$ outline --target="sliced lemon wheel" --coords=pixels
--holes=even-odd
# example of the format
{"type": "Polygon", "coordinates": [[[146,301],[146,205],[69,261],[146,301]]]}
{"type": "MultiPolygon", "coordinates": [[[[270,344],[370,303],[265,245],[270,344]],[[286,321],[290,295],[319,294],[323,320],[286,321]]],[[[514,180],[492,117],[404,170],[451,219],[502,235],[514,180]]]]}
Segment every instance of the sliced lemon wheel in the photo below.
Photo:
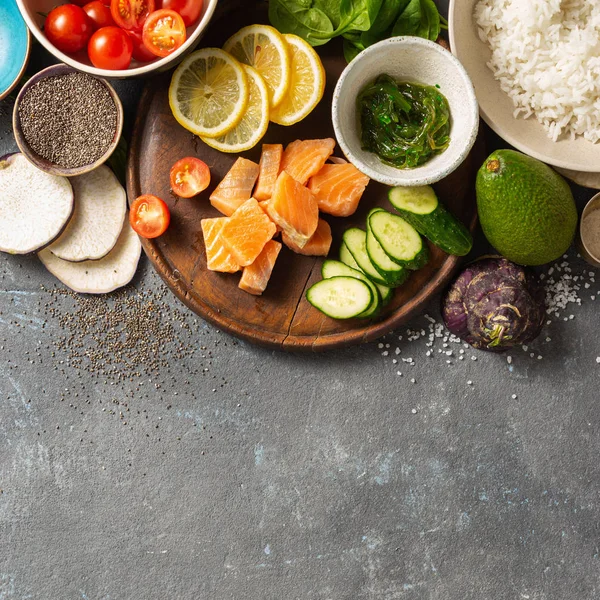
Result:
{"type": "Polygon", "coordinates": [[[278,124],[288,126],[298,122],[303,119],[315,108],[322,98],[324,92],[326,79],[324,67],[316,51],[304,39],[292,34],[284,34],[284,38],[290,50],[291,68],[291,79],[288,91],[280,104],[272,110],[270,120],[278,124]]]}
{"type": "Polygon", "coordinates": [[[169,89],[169,103],[175,119],[185,128],[198,136],[211,137],[221,136],[238,124],[244,115],[248,104],[249,88],[246,74],[241,64],[223,50],[215,48],[205,48],[189,55],[174,72],[169,89]]]}
{"type": "Polygon", "coordinates": [[[248,78],[249,86],[249,99],[246,111],[238,125],[224,135],[217,138],[200,137],[206,144],[223,152],[234,153],[246,151],[254,147],[266,133],[269,123],[269,94],[267,86],[264,80],[255,69],[246,65],[242,65],[248,78]]]}
{"type": "Polygon", "coordinates": [[[224,50],[228,52],[239,61],[255,68],[264,79],[269,90],[270,104],[272,108],[278,105],[282,100],[288,89],[290,81],[290,60],[287,45],[282,36],[277,30],[270,26],[264,25],[252,25],[243,28],[229,39],[224,46],[224,50]]]}

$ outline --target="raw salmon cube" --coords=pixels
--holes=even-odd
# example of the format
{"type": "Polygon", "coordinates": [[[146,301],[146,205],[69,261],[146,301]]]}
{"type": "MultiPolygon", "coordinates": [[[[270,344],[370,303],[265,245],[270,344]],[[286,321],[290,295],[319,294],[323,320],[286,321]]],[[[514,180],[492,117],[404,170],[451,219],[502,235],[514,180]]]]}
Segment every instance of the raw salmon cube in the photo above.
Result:
{"type": "Polygon", "coordinates": [[[319,218],[317,201],[309,190],[291,177],[286,171],[282,171],[277,179],[272,196],[267,206],[267,210],[272,221],[278,225],[295,246],[302,248],[306,245],[317,228],[319,218]]]}
{"type": "Polygon", "coordinates": [[[276,234],[276,226],[262,210],[255,199],[251,198],[239,207],[227,221],[220,232],[223,243],[229,250],[238,264],[244,267],[252,264],[261,252],[266,244],[276,234]]]}
{"type": "MultiPolygon", "coordinates": [[[[270,214],[269,216],[268,210],[269,200],[265,200],[258,202],[259,206],[271,220],[270,214]]],[[[277,233],[281,232],[281,228],[276,224],[275,223],[276,227],[277,233]]]]}
{"type": "Polygon", "coordinates": [[[251,197],[253,188],[259,173],[259,166],[254,162],[244,158],[239,157],[225,176],[212,193],[210,199],[212,206],[227,216],[231,216],[235,210],[251,197]]]}
{"type": "Polygon", "coordinates": [[[263,144],[259,167],[260,169],[256,186],[253,196],[259,201],[267,199],[271,197],[273,188],[276,180],[279,174],[283,150],[283,144],[263,144]]]}
{"type": "Polygon", "coordinates": [[[254,295],[261,295],[266,288],[271,275],[278,255],[281,249],[282,244],[274,240],[270,240],[265,245],[261,253],[252,264],[244,268],[242,276],[239,283],[239,287],[243,290],[254,295]]]}
{"type": "Polygon", "coordinates": [[[228,249],[224,246],[221,235],[223,227],[229,219],[222,217],[220,218],[211,218],[201,220],[201,226],[203,234],[207,259],[207,269],[214,271],[233,273],[239,271],[240,267],[228,249]]]}
{"type": "Polygon", "coordinates": [[[327,160],[332,154],[335,147],[335,140],[331,138],[326,139],[308,140],[297,140],[289,144],[286,148],[281,161],[281,170],[287,171],[290,176],[303,185],[314,175],[319,172],[327,160]]]}
{"type": "Polygon", "coordinates": [[[320,171],[310,179],[308,187],[315,196],[320,210],[325,213],[340,217],[350,216],[356,211],[360,200],[366,187],[370,180],[368,176],[364,175],[353,164],[348,163],[344,164],[325,164],[320,171]]]}
{"type": "Polygon", "coordinates": [[[284,232],[282,235],[282,240],[285,245],[293,251],[299,254],[310,256],[327,256],[331,247],[332,237],[330,225],[322,219],[319,219],[316,231],[303,248],[296,246],[290,238],[284,232]]]}

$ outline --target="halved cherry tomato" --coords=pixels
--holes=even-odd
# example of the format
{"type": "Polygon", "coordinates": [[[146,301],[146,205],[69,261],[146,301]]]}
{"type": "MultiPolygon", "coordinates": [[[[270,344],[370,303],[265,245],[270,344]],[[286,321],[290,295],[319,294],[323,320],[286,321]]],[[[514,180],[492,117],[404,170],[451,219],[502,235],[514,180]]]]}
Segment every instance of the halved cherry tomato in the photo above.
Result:
{"type": "Polygon", "coordinates": [[[95,30],[108,26],[115,25],[113,18],[112,19],[110,8],[102,3],[100,0],[94,0],[86,4],[83,9],[93,23],[95,30]]]}
{"type": "Polygon", "coordinates": [[[146,63],[155,60],[157,57],[147,49],[143,43],[142,34],[138,32],[131,30],[125,30],[131,39],[133,43],[133,51],[132,58],[138,61],[146,63]]]}
{"type": "Polygon", "coordinates": [[[157,56],[162,57],[167,56],[180,47],[186,41],[186,30],[184,22],[181,16],[177,12],[170,10],[163,9],[152,12],[149,16],[144,24],[143,33],[143,40],[146,48],[157,56]]]}
{"type": "Polygon", "coordinates": [[[88,53],[90,60],[95,67],[101,69],[120,70],[128,68],[132,58],[133,44],[131,39],[123,29],[115,26],[110,26],[101,28],[94,33],[90,39],[88,46],[88,53]]]}
{"type": "Polygon", "coordinates": [[[203,0],[158,0],[157,7],[165,9],[173,10],[181,15],[186,26],[189,27],[197,21],[202,11],[203,5],[203,0]]]}
{"type": "Polygon", "coordinates": [[[208,166],[202,161],[194,157],[187,157],[179,160],[174,164],[170,171],[170,181],[171,187],[174,193],[183,198],[191,198],[207,188],[210,183],[210,171],[208,166]]]}
{"type": "Polygon", "coordinates": [[[170,212],[164,201],[156,196],[147,194],[139,197],[131,205],[129,217],[131,226],[136,233],[142,237],[149,239],[155,238],[163,234],[168,228],[170,221],[170,212]]]}
{"type": "Polygon", "coordinates": [[[114,20],[117,25],[125,29],[132,29],[137,31],[141,31],[145,21],[149,14],[153,12],[155,7],[155,0],[111,0],[111,13],[114,20]]]}
{"type": "Polygon", "coordinates": [[[93,32],[93,24],[82,8],[74,4],[64,4],[53,9],[47,16],[44,25],[44,31],[49,41],[60,51],[70,53],[76,52],[84,48],[93,32]]]}

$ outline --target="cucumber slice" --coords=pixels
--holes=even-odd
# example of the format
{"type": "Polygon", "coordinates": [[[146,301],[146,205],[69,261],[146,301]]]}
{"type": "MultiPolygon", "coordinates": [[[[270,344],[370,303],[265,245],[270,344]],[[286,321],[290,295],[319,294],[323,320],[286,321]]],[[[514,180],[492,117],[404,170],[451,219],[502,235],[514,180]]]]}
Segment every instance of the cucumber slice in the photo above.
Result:
{"type": "Polygon", "coordinates": [[[399,210],[407,211],[413,214],[424,215],[432,213],[438,206],[439,202],[434,190],[431,186],[402,187],[398,186],[390,189],[388,195],[389,199],[393,206],[399,210]]]}
{"type": "Polygon", "coordinates": [[[339,276],[321,280],[307,290],[307,300],[316,308],[331,318],[340,319],[348,319],[357,317],[366,311],[372,302],[373,296],[371,288],[363,281],[353,277],[339,276]]]}
{"type": "Polygon", "coordinates": [[[445,252],[452,255],[463,256],[469,253],[473,244],[472,237],[468,229],[445,208],[439,201],[433,189],[429,186],[422,186],[413,188],[397,187],[390,189],[388,196],[391,203],[403,219],[413,226],[420,233],[445,252]]]}
{"type": "Polygon", "coordinates": [[[329,279],[333,277],[343,276],[352,277],[362,280],[370,287],[373,294],[373,301],[366,311],[358,316],[366,318],[374,316],[380,309],[382,302],[380,294],[376,286],[362,271],[353,268],[339,261],[333,260],[325,260],[322,266],[321,274],[324,279],[329,279]]]}
{"type": "Polygon", "coordinates": [[[369,257],[370,261],[381,276],[385,280],[387,285],[391,287],[397,287],[403,284],[408,277],[409,271],[391,260],[385,252],[373,234],[369,225],[369,217],[376,212],[380,212],[384,209],[376,208],[369,212],[367,219],[367,227],[366,250],[369,257]]]}
{"type": "MultiPolygon", "coordinates": [[[[343,263],[356,270],[364,274],[354,259],[354,258],[343,241],[340,250],[340,259],[343,263]]],[[[393,296],[393,289],[388,286],[373,282],[380,294],[382,302],[382,307],[385,307],[391,300],[393,296]]]]}
{"type": "Polygon", "coordinates": [[[418,232],[408,223],[403,219],[386,211],[378,211],[371,214],[367,222],[374,236],[391,260],[408,269],[417,270],[423,267],[429,261],[429,251],[418,232]]]}
{"type": "Polygon", "coordinates": [[[345,264],[351,267],[356,270],[363,272],[360,268],[358,264],[355,260],[353,256],[344,242],[342,242],[340,249],[340,260],[345,264]]]}
{"type": "Polygon", "coordinates": [[[343,241],[347,248],[362,271],[374,282],[383,285],[387,285],[386,281],[379,273],[371,262],[366,249],[366,232],[358,228],[350,228],[343,233],[343,241]]]}

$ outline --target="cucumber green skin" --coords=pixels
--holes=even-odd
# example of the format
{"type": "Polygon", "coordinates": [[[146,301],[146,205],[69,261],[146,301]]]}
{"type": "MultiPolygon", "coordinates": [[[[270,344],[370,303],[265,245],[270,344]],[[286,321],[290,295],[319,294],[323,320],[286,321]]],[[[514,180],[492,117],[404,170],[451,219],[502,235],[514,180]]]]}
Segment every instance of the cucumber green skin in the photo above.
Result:
{"type": "Polygon", "coordinates": [[[364,272],[366,276],[370,278],[374,282],[383,285],[387,285],[386,281],[380,274],[379,279],[375,276],[379,274],[379,272],[372,263],[368,254],[365,247],[364,259],[363,262],[371,264],[374,273],[370,273],[363,270],[360,266],[359,261],[362,258],[356,256],[352,251],[350,247],[347,242],[347,238],[353,230],[358,230],[362,232],[366,237],[366,232],[357,228],[350,228],[345,231],[342,238],[345,245],[347,249],[353,257],[355,261],[359,266],[359,269],[364,272]]]}
{"type": "MultiPolygon", "coordinates": [[[[364,274],[368,279],[368,277],[359,267],[351,253],[343,241],[340,248],[340,261],[352,268],[364,274]]],[[[381,307],[385,307],[391,300],[393,296],[393,289],[390,287],[374,282],[373,282],[380,294],[382,302],[381,307]]]]}
{"type": "Polygon", "coordinates": [[[376,285],[360,270],[352,267],[341,261],[337,261],[329,259],[324,261],[321,271],[322,279],[327,279],[338,276],[353,277],[365,282],[370,288],[373,296],[372,304],[357,317],[359,318],[373,318],[379,313],[382,305],[382,299],[379,291],[376,285]]]}
{"type": "Polygon", "coordinates": [[[397,259],[388,252],[385,247],[385,241],[378,237],[374,231],[373,234],[384,250],[392,261],[406,269],[414,271],[418,270],[425,266],[428,262],[430,257],[429,247],[424,243],[422,243],[422,249],[416,254],[412,260],[406,261],[397,259]]]}
{"type": "Polygon", "coordinates": [[[391,271],[381,267],[375,255],[374,254],[372,245],[373,243],[377,246],[379,251],[385,254],[383,248],[381,248],[369,226],[369,217],[374,213],[383,211],[385,209],[379,208],[374,208],[367,214],[367,237],[366,250],[372,264],[377,271],[386,282],[387,287],[398,287],[406,281],[410,272],[402,268],[391,271]]]}
{"type": "Polygon", "coordinates": [[[457,256],[465,256],[471,251],[473,240],[469,230],[457,219],[438,201],[437,207],[430,214],[415,214],[394,205],[391,192],[389,194],[390,202],[401,217],[411,225],[421,234],[446,253],[457,256]]]}
{"type": "MultiPolygon", "coordinates": [[[[339,317],[334,316],[328,312],[321,306],[319,306],[319,302],[314,300],[312,296],[317,288],[325,282],[330,280],[323,279],[312,286],[308,289],[306,293],[306,297],[309,303],[318,310],[327,316],[339,320],[345,320],[353,318],[361,317],[366,311],[364,311],[359,314],[352,315],[347,317],[339,317]]],[[[368,288],[371,298],[372,303],[373,290],[369,287],[368,283],[356,278],[344,277],[344,279],[354,279],[359,282],[363,284],[368,288]]],[[[333,279],[338,279],[334,277],[333,279]]]]}

